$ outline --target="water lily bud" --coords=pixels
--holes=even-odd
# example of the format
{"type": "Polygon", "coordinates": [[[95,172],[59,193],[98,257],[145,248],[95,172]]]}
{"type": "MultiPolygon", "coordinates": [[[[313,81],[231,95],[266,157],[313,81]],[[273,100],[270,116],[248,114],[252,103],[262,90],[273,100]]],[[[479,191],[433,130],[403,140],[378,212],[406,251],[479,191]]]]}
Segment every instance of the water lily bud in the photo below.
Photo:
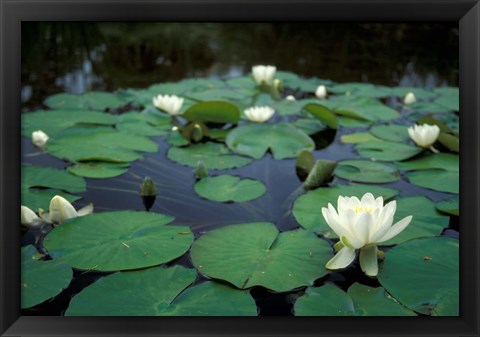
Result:
{"type": "Polygon", "coordinates": [[[264,122],[271,118],[273,115],[275,111],[271,108],[267,106],[263,106],[265,107],[252,107],[244,111],[245,116],[251,121],[256,122],[264,122]]]}
{"type": "Polygon", "coordinates": [[[22,205],[21,208],[21,224],[28,227],[33,227],[41,223],[41,218],[36,215],[31,209],[27,207],[22,205]]]}
{"type": "Polygon", "coordinates": [[[323,99],[327,98],[327,90],[325,86],[323,85],[319,85],[321,86],[318,86],[315,92],[315,96],[319,99],[323,99]]]}
{"type": "Polygon", "coordinates": [[[394,237],[404,230],[411,222],[413,216],[408,216],[392,225],[396,209],[396,201],[392,201],[384,206],[382,197],[375,198],[371,193],[366,193],[360,200],[356,197],[347,197],[339,196],[337,204],[337,210],[329,203],[327,208],[322,208],[322,213],[325,220],[331,229],[337,234],[340,239],[340,244],[336,245],[338,251],[334,257],[327,262],[326,268],[332,270],[344,268],[354,262],[356,249],[360,249],[360,258],[359,260],[361,268],[368,276],[376,276],[378,273],[378,252],[376,244],[387,241],[394,237]]]}
{"type": "Polygon", "coordinates": [[[159,95],[153,98],[153,105],[159,109],[164,111],[169,114],[173,116],[179,115],[180,114],[180,110],[183,104],[184,100],[184,99],[174,95],[159,95]]]}
{"type": "Polygon", "coordinates": [[[58,224],[62,223],[69,219],[76,217],[78,215],[74,207],[67,200],[60,196],[56,194],[52,199],[50,203],[49,211],[50,221],[58,224]]]}
{"type": "Polygon", "coordinates": [[[44,148],[49,138],[48,135],[41,130],[37,130],[32,133],[32,143],[36,146],[40,148],[44,148]]]}
{"type": "Polygon", "coordinates": [[[252,67],[252,74],[255,82],[259,85],[264,84],[271,85],[275,75],[276,71],[276,67],[274,66],[257,65],[252,67]]]}
{"type": "Polygon", "coordinates": [[[194,174],[197,179],[201,179],[208,176],[208,170],[203,161],[198,161],[196,167],[194,171],[194,174]]]}
{"type": "Polygon", "coordinates": [[[417,101],[416,97],[413,92],[409,92],[405,95],[404,100],[404,104],[409,105],[410,105],[416,102],[417,101]]]}
{"type": "Polygon", "coordinates": [[[430,148],[435,142],[439,138],[440,128],[436,125],[431,125],[427,124],[419,125],[416,124],[408,128],[408,132],[410,136],[417,146],[424,148],[430,148]]]}
{"type": "Polygon", "coordinates": [[[191,139],[195,142],[199,142],[203,137],[204,136],[203,131],[201,126],[197,124],[195,124],[191,133],[191,139]]]}
{"type": "Polygon", "coordinates": [[[288,95],[285,99],[288,101],[296,101],[295,97],[292,95],[288,95]]]}
{"type": "Polygon", "coordinates": [[[283,84],[281,80],[280,79],[276,79],[273,82],[273,86],[275,90],[276,88],[277,92],[279,92],[283,90],[283,84]]]}
{"type": "Polygon", "coordinates": [[[141,196],[156,196],[157,192],[156,184],[155,183],[150,177],[146,176],[140,186],[140,192],[141,196]]]}

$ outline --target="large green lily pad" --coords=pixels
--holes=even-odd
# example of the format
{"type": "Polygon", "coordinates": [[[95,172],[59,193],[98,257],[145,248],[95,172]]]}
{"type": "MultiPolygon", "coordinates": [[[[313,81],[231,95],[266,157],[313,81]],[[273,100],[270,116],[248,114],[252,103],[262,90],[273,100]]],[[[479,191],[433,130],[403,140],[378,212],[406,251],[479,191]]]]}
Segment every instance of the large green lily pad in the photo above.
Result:
{"type": "Polygon", "coordinates": [[[48,148],[49,153],[59,158],[66,159],[74,162],[83,161],[129,162],[140,159],[141,155],[135,151],[152,152],[156,152],[158,148],[157,144],[151,140],[145,137],[128,133],[111,130],[81,129],[66,133],[59,137],[49,141],[48,148]]]}
{"type": "Polygon", "coordinates": [[[79,163],[68,167],[68,171],[73,174],[78,176],[90,178],[109,178],[118,176],[128,172],[128,163],[114,163],[92,162],[86,162],[84,163],[79,163]]]}
{"type": "Polygon", "coordinates": [[[415,316],[415,313],[399,304],[386,293],[384,288],[380,287],[375,288],[357,283],[355,283],[349,287],[347,293],[333,285],[329,284],[316,288],[308,288],[306,294],[300,297],[295,304],[295,312],[296,316],[415,316]]]}
{"type": "Polygon", "coordinates": [[[249,124],[251,125],[239,126],[230,132],[226,139],[226,143],[230,149],[238,153],[250,156],[256,159],[261,159],[270,148],[275,159],[295,158],[302,150],[314,150],[314,141],[303,132],[289,124],[249,124]]]}
{"type": "Polygon", "coordinates": [[[128,211],[120,211],[116,212],[104,212],[76,218],[64,223],[48,233],[44,240],[44,245],[50,255],[68,263],[74,268],[88,270],[110,271],[134,269],[157,265],[168,262],[184,254],[188,249],[193,241],[193,235],[187,226],[171,226],[165,225],[172,221],[173,217],[155,213],[128,211]]]}
{"type": "Polygon", "coordinates": [[[400,161],[408,159],[416,155],[423,150],[419,147],[393,142],[379,140],[377,141],[370,141],[357,144],[355,148],[358,152],[360,156],[376,160],[383,161],[400,161]]]}
{"type": "Polygon", "coordinates": [[[71,202],[81,198],[70,194],[67,192],[74,193],[86,191],[86,183],[84,179],[79,177],[74,176],[63,170],[48,167],[26,166],[22,166],[22,179],[21,192],[22,204],[30,208],[35,210],[39,208],[48,209],[51,199],[57,194],[62,196],[71,202]]]}
{"type": "Polygon", "coordinates": [[[55,296],[68,286],[72,278],[72,268],[65,263],[57,260],[42,261],[38,260],[38,252],[34,246],[30,245],[22,248],[21,257],[22,261],[21,270],[21,308],[28,308],[41,303],[55,296]]]}
{"type": "Polygon", "coordinates": [[[31,137],[33,132],[37,130],[42,130],[51,138],[56,136],[62,130],[78,125],[112,125],[116,124],[118,120],[116,116],[110,114],[93,111],[79,110],[55,110],[51,111],[40,111],[22,114],[22,136],[31,137]]]}
{"type": "Polygon", "coordinates": [[[368,185],[337,185],[330,187],[320,187],[301,196],[295,201],[292,212],[297,222],[304,228],[322,234],[326,237],[336,237],[335,233],[332,231],[323,218],[322,211],[322,207],[327,207],[330,202],[336,209],[338,196],[356,196],[360,198],[366,193],[370,192],[376,197],[383,196],[384,200],[389,200],[399,193],[394,189],[368,185]]]}
{"type": "Polygon", "coordinates": [[[363,143],[365,142],[379,140],[379,139],[368,132],[357,132],[359,133],[354,133],[342,135],[340,139],[341,142],[347,144],[354,144],[363,143]]]}
{"type": "Polygon", "coordinates": [[[426,237],[431,237],[440,235],[449,224],[449,217],[441,214],[436,209],[434,203],[424,196],[416,196],[412,197],[406,197],[397,199],[397,206],[394,220],[394,224],[407,216],[412,215],[413,217],[411,222],[400,234],[381,244],[383,245],[399,244],[412,239],[426,237]]]}
{"type": "Polygon", "coordinates": [[[423,170],[438,169],[450,171],[459,171],[459,156],[454,154],[439,153],[437,154],[427,154],[414,160],[401,162],[396,164],[400,170],[406,171],[423,170]]]}
{"type": "Polygon", "coordinates": [[[395,299],[414,311],[424,314],[438,316],[459,316],[459,244],[458,240],[442,237],[413,240],[397,246],[386,252],[384,261],[380,266],[378,277],[379,281],[395,299]]]}
{"type": "Polygon", "coordinates": [[[183,117],[190,121],[212,122],[217,123],[238,123],[240,116],[240,112],[237,106],[233,104],[228,102],[218,101],[208,101],[204,102],[201,102],[193,105],[188,108],[183,115],[183,117]]]}
{"type": "Polygon", "coordinates": [[[406,179],[411,183],[418,186],[437,191],[458,194],[459,192],[459,171],[453,171],[437,170],[434,169],[430,170],[424,170],[406,173],[406,179]]]}
{"type": "Polygon", "coordinates": [[[219,202],[226,202],[230,201],[237,202],[242,202],[255,199],[263,195],[266,191],[264,184],[257,180],[249,179],[241,179],[239,177],[228,175],[219,175],[221,176],[207,177],[202,179],[194,185],[195,191],[201,196],[207,199],[219,202]]]}
{"type": "Polygon", "coordinates": [[[337,176],[344,179],[357,182],[372,183],[384,183],[398,181],[400,178],[400,174],[395,166],[387,164],[364,160],[345,160],[338,163],[334,173],[337,176]]]}
{"type": "Polygon", "coordinates": [[[49,97],[45,100],[44,104],[53,109],[89,109],[102,111],[108,109],[115,109],[127,104],[129,102],[124,100],[120,97],[111,93],[103,92],[90,92],[83,95],[76,95],[65,93],[57,94],[49,97]]]}
{"type": "Polygon", "coordinates": [[[196,167],[198,161],[202,161],[209,169],[226,169],[242,167],[250,163],[253,159],[235,155],[234,156],[227,147],[222,144],[208,142],[206,143],[197,144],[182,148],[178,147],[171,147],[168,152],[167,155],[169,159],[180,164],[192,167],[196,167]]]}
{"type": "Polygon", "coordinates": [[[187,288],[196,279],[196,273],[194,269],[187,269],[181,266],[174,266],[169,268],[157,267],[134,271],[119,272],[100,279],[83,290],[73,298],[65,314],[67,316],[255,316],[257,312],[254,300],[246,291],[242,291],[214,282],[206,282],[193,287],[187,288]]]}
{"type": "Polygon", "coordinates": [[[278,292],[288,291],[299,287],[312,285],[314,281],[327,273],[324,266],[332,254],[331,248],[327,242],[316,237],[313,233],[302,230],[291,231],[280,233],[272,223],[261,222],[225,226],[203,235],[192,246],[190,254],[194,265],[201,273],[210,277],[227,281],[239,288],[244,289],[259,285],[278,292]]]}
{"type": "Polygon", "coordinates": [[[336,104],[334,112],[340,115],[351,118],[370,121],[387,120],[398,118],[400,115],[397,111],[385,105],[374,98],[362,97],[345,96],[337,98],[335,102],[336,104]]]}
{"type": "Polygon", "coordinates": [[[390,125],[378,125],[374,126],[370,129],[370,133],[379,138],[385,140],[395,142],[405,143],[410,141],[410,137],[408,133],[408,127],[403,125],[396,125],[392,124],[390,125]]]}
{"type": "Polygon", "coordinates": [[[455,197],[453,198],[448,200],[442,201],[436,204],[436,208],[441,212],[452,215],[459,216],[459,197],[455,197]]]}
{"type": "Polygon", "coordinates": [[[335,114],[329,109],[323,105],[311,103],[304,106],[304,109],[314,116],[316,118],[324,123],[333,129],[336,129],[338,125],[337,124],[337,118],[335,114]]]}

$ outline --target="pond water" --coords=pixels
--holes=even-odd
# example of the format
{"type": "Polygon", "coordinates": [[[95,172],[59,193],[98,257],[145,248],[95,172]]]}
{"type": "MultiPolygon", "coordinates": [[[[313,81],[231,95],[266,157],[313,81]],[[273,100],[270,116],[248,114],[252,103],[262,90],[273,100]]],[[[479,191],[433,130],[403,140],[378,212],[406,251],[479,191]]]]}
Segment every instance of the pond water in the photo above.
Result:
{"type": "MultiPolygon", "coordinates": [[[[430,90],[440,87],[458,87],[458,26],[451,24],[201,24],[46,23],[27,23],[22,30],[22,97],[24,113],[46,108],[45,99],[60,92],[79,95],[89,91],[111,91],[134,88],[138,93],[155,83],[174,82],[188,78],[225,79],[249,75],[251,66],[257,64],[275,64],[280,70],[297,74],[304,78],[316,77],[333,81],[326,85],[334,89],[336,83],[359,82],[395,87],[415,87],[430,90]]],[[[206,233],[230,224],[271,221],[282,233],[299,228],[299,224],[291,209],[300,196],[310,193],[305,190],[295,168],[296,158],[276,159],[269,153],[243,167],[212,171],[215,175],[228,174],[261,181],[269,192],[254,200],[240,203],[235,202],[221,203],[199,197],[192,187],[196,182],[192,168],[167,159],[167,153],[172,146],[165,136],[152,136],[151,140],[158,145],[158,152],[142,154],[144,159],[131,162],[128,172],[117,177],[102,179],[86,178],[88,190],[74,194],[83,197],[74,203],[77,209],[93,202],[96,212],[123,210],[148,211],[175,216],[174,225],[188,225],[197,239],[206,233]],[[139,186],[147,175],[155,181],[158,192],[153,204],[148,208],[139,193],[139,186]]],[[[376,120],[371,123],[335,129],[323,127],[309,135],[315,142],[314,159],[338,161],[363,158],[354,144],[342,142],[342,136],[369,131],[372,125],[409,125],[428,113],[429,107],[415,111],[403,106],[400,94],[378,96],[378,102],[399,112],[394,122],[376,120]]],[[[53,299],[23,310],[22,315],[63,315],[73,297],[98,279],[110,274],[75,269],[73,279],[68,287],[53,299]]],[[[306,292],[304,287],[277,293],[258,286],[250,291],[260,315],[292,315],[295,301],[306,292]]],[[[346,291],[356,282],[373,288],[383,285],[375,278],[366,276],[356,263],[345,270],[331,272],[317,279],[313,286],[318,287],[330,282],[346,291]]],[[[401,178],[396,181],[374,185],[400,190],[400,197],[426,196],[434,203],[450,199],[457,194],[422,187],[409,182],[402,169],[401,178]]],[[[33,147],[30,137],[22,137],[22,164],[63,169],[72,164],[33,147]]],[[[298,101],[316,99],[312,92],[289,86],[287,80],[281,96],[294,95],[298,101]]],[[[451,215],[440,236],[458,239],[458,217],[451,215]]],[[[277,113],[269,124],[294,123],[301,115],[277,113]]],[[[187,253],[169,262],[167,266],[195,267],[187,253]]],[[[31,230],[23,236],[22,245],[34,244],[37,231],[31,230]]],[[[141,111],[144,107],[129,105],[109,112],[120,115],[129,110],[141,111]]],[[[347,185],[350,181],[335,176],[329,185],[347,185]]],[[[199,274],[193,285],[204,283],[208,279],[199,274]]],[[[442,116],[457,116],[456,111],[441,111],[442,116]]],[[[451,150],[439,145],[441,151],[453,155],[451,150]]],[[[270,98],[260,97],[257,102],[268,102],[270,98]]],[[[219,125],[206,123],[213,129],[219,125]]],[[[41,239],[36,247],[43,248],[41,239]]],[[[326,241],[336,242],[326,235],[326,241]]],[[[339,92],[332,97],[345,95],[339,92]]]]}

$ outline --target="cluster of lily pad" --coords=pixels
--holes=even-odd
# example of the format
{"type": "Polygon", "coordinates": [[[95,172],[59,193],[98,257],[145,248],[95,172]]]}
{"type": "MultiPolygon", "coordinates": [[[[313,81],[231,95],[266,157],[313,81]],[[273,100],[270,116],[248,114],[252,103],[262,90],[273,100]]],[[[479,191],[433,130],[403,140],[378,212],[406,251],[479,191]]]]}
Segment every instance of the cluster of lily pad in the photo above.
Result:
{"type": "MultiPolygon", "coordinates": [[[[53,225],[41,242],[44,259],[32,245],[22,248],[22,308],[29,308],[55,296],[67,287],[72,277],[72,269],[113,274],[106,275],[74,296],[65,315],[257,315],[257,307],[248,289],[261,286],[275,292],[298,291],[300,296],[294,304],[295,315],[458,315],[458,240],[439,236],[449,224],[449,215],[458,215],[459,172],[458,112],[458,88],[393,88],[361,83],[338,84],[317,78],[305,79],[291,73],[278,71],[272,66],[254,66],[250,76],[222,80],[190,79],[175,83],[157,84],[142,90],[127,89],[114,93],[91,93],[81,96],[62,94],[49,97],[44,104],[51,109],[22,114],[22,131],[39,149],[68,162],[67,170],[24,165],[22,169],[22,225],[33,227],[53,225]],[[216,202],[246,203],[269,194],[268,186],[261,181],[218,172],[246,166],[271,154],[276,161],[293,159],[292,165],[304,178],[301,191],[289,208],[301,228],[280,232],[273,222],[233,223],[197,236],[188,226],[173,224],[174,216],[150,212],[122,211],[90,213],[76,210],[70,203],[80,198],[74,194],[86,191],[86,179],[103,179],[124,175],[134,161],[142,161],[144,154],[158,152],[158,143],[149,137],[165,137],[169,146],[166,155],[171,164],[191,167],[197,180],[192,188],[201,198],[216,202]],[[358,250],[361,271],[380,282],[381,287],[373,288],[354,282],[346,292],[332,284],[317,282],[334,270],[347,268],[355,261],[358,250]],[[337,161],[326,160],[316,148],[314,135],[327,130],[336,130],[341,146],[354,148],[358,156],[337,161]],[[436,204],[424,196],[398,196],[398,189],[373,185],[398,182],[402,178],[419,187],[452,194],[452,198],[436,204]],[[193,268],[164,265],[188,253],[193,268]],[[197,272],[210,280],[197,284],[197,272]],[[389,105],[384,104],[383,98],[399,98],[389,105]],[[49,216],[42,210],[49,207],[49,216]]],[[[139,189],[142,196],[155,197],[158,192],[153,179],[146,178],[139,189]]]]}

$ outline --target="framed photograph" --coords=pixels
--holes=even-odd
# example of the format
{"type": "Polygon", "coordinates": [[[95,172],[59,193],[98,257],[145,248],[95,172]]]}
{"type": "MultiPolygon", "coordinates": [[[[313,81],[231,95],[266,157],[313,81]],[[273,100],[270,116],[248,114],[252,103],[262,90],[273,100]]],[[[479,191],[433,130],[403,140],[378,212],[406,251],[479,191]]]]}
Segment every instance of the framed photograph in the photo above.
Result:
{"type": "Polygon", "coordinates": [[[16,1],[0,0],[2,13],[1,166],[1,336],[433,336],[478,336],[479,272],[478,228],[480,4],[476,1],[254,1],[16,1]]]}

